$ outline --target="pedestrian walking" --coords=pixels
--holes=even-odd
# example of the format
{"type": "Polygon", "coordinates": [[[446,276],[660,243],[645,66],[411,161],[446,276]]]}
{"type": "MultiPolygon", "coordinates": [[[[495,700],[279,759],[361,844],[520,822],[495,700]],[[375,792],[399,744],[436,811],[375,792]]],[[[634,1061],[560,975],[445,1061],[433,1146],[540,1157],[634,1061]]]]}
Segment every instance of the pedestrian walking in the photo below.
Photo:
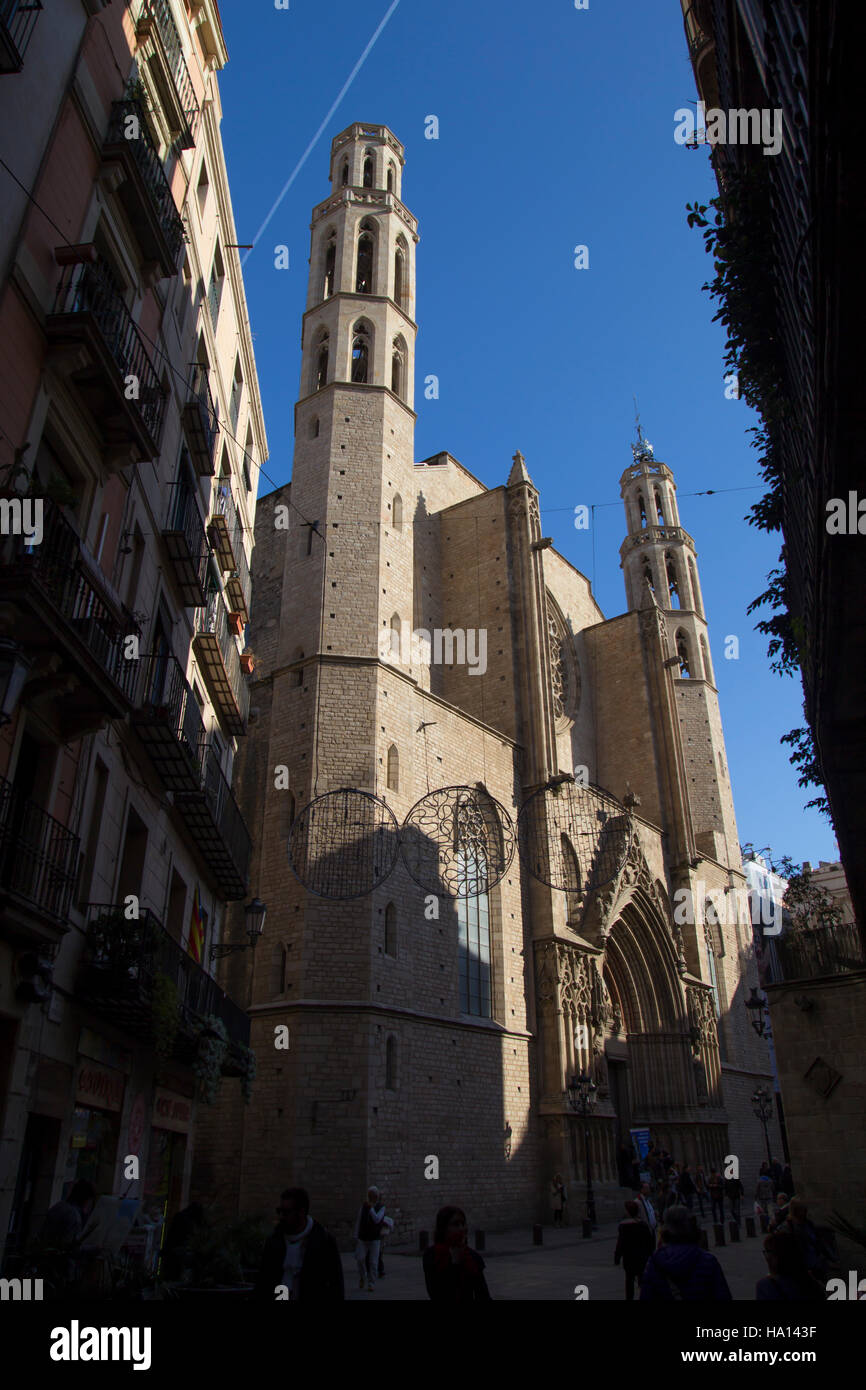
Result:
{"type": "Polygon", "coordinates": [[[485,1263],[482,1257],[467,1245],[467,1226],[465,1214],[458,1206],[445,1206],[437,1214],[434,1231],[434,1243],[423,1252],[422,1263],[428,1296],[432,1301],[451,1302],[488,1301],[491,1297],[484,1274],[485,1263]]]}
{"type": "Polygon", "coordinates": [[[639,1284],[648,1259],[653,1252],[655,1242],[653,1235],[645,1220],[641,1219],[638,1202],[632,1199],[625,1202],[626,1219],[619,1224],[617,1241],[614,1254],[614,1263],[618,1265],[622,1261],[625,1278],[625,1299],[633,1302],[635,1279],[639,1284]]]}
{"type": "Polygon", "coordinates": [[[712,1170],[708,1182],[708,1189],[711,1205],[712,1219],[714,1224],[724,1224],[724,1209],[723,1202],[724,1190],[722,1177],[718,1170],[712,1170]]]}
{"type": "Polygon", "coordinates": [[[394,1221],[386,1215],[382,1219],[380,1230],[379,1256],[378,1263],[378,1277],[381,1281],[385,1276],[384,1255],[384,1248],[387,1236],[390,1235],[394,1228],[394,1221]]]}
{"type": "Polygon", "coordinates": [[[705,1203],[709,1202],[709,1197],[707,1183],[707,1178],[702,1165],[697,1165],[695,1172],[694,1180],[700,1216],[703,1221],[705,1203]]]}
{"type": "Polygon", "coordinates": [[[697,1189],[688,1164],[685,1164],[679,1176],[677,1188],[680,1197],[688,1210],[692,1211],[695,1197],[697,1189]]]}
{"type": "Polygon", "coordinates": [[[366,1199],[359,1209],[354,1232],[356,1243],[355,1256],[359,1273],[359,1288],[373,1293],[379,1264],[382,1225],[385,1217],[385,1207],[380,1198],[379,1188],[372,1186],[368,1189],[366,1199]]]}
{"type": "Polygon", "coordinates": [[[805,1203],[792,1198],[788,1204],[786,1220],[776,1229],[778,1234],[790,1235],[794,1240],[799,1250],[805,1267],[809,1273],[824,1284],[828,1276],[828,1266],[832,1258],[813,1223],[808,1218],[808,1209],[805,1203]]]}
{"type": "Polygon", "coordinates": [[[767,1276],[757,1281],[755,1295],[756,1301],[823,1301],[826,1297],[826,1289],[819,1280],[810,1273],[796,1238],[783,1229],[766,1236],[764,1242],[764,1253],[769,1272],[767,1276]]]}
{"type": "Polygon", "coordinates": [[[335,1239],[324,1227],[309,1215],[310,1200],[307,1191],[301,1188],[289,1188],[283,1191],[277,1211],[279,1220],[274,1232],[265,1243],[256,1290],[257,1298],[274,1300],[278,1289],[288,1288],[289,1301],[325,1302],[341,1300],[345,1297],[342,1264],[335,1239]]]}
{"type": "Polygon", "coordinates": [[[744,1193],[743,1184],[738,1177],[725,1178],[724,1186],[730,1207],[732,1220],[739,1224],[740,1216],[741,1200],[744,1193]]]}
{"type": "Polygon", "coordinates": [[[781,1184],[782,1189],[787,1193],[794,1195],[796,1191],[790,1166],[786,1164],[783,1170],[781,1184]]]}
{"type": "Polygon", "coordinates": [[[565,1225],[565,1221],[567,1201],[567,1192],[561,1176],[558,1172],[553,1178],[551,1184],[551,1196],[553,1208],[553,1227],[565,1225]]]}
{"type": "Polygon", "coordinates": [[[647,1260],[641,1283],[640,1300],[731,1301],[731,1294],[718,1259],[698,1245],[700,1234],[695,1217],[683,1206],[673,1206],[665,1215],[662,1227],[660,1247],[647,1260]]]}
{"type": "Polygon", "coordinates": [[[657,1213],[651,1198],[649,1183],[641,1183],[640,1193],[636,1200],[639,1211],[640,1219],[646,1223],[653,1237],[654,1242],[658,1223],[657,1213]]]}
{"type": "MultiPolygon", "coordinates": [[[[783,1171],[782,1166],[777,1158],[771,1158],[769,1168],[771,1177],[777,1193],[783,1185],[782,1181],[783,1171]]],[[[791,1189],[786,1189],[789,1193],[791,1189]]]]}
{"type": "Polygon", "coordinates": [[[769,1227],[770,1232],[774,1232],[786,1221],[789,1214],[788,1207],[790,1199],[788,1194],[783,1191],[778,1191],[771,1211],[769,1227]]]}

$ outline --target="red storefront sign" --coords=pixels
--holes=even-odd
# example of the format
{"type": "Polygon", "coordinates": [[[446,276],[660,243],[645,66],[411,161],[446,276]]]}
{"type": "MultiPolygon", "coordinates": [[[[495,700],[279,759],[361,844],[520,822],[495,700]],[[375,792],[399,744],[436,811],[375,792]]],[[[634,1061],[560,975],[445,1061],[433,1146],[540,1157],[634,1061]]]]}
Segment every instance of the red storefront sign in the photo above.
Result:
{"type": "Polygon", "coordinates": [[[192,1111],[192,1101],[188,1098],[164,1089],[157,1089],[155,1096],[152,1119],[152,1126],[156,1128],[185,1133],[190,1129],[192,1111]]]}
{"type": "Polygon", "coordinates": [[[79,1067],[76,1086],[76,1104],[105,1110],[118,1111],[122,1109],[126,1077],[122,1072],[84,1060],[79,1067]]]}

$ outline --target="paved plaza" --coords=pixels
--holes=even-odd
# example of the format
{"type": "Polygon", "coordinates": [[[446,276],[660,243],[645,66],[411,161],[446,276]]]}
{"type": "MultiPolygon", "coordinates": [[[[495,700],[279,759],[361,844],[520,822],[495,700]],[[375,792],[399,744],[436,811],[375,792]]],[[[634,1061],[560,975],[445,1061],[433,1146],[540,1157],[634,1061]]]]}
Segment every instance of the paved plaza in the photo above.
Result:
{"type": "MultiPolygon", "coordinates": [[[[544,1226],[542,1247],[532,1245],[532,1227],[486,1234],[485,1274],[493,1298],[507,1300],[574,1301],[576,1285],[586,1285],[589,1300],[624,1300],[624,1278],[622,1267],[612,1263],[618,1222],[601,1224],[591,1239],[583,1239],[580,1226],[561,1229],[544,1226]]],[[[386,1279],[377,1282],[373,1294],[359,1290],[357,1267],[352,1253],[343,1254],[347,1299],[374,1300],[425,1300],[427,1296],[418,1248],[405,1246],[389,1246],[385,1252],[386,1279]]],[[[715,1249],[711,1227],[706,1222],[710,1251],[718,1257],[735,1301],[753,1300],[756,1281],[767,1273],[760,1232],[755,1238],[745,1238],[745,1223],[741,1223],[741,1242],[715,1249]]],[[[470,1245],[475,1237],[470,1231],[470,1245]]]]}

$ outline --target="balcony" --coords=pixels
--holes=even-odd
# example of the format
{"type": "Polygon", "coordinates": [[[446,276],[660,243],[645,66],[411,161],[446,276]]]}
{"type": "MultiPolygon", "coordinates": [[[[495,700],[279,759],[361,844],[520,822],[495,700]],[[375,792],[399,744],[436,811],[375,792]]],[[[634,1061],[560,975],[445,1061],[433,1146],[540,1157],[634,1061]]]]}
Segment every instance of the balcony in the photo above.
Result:
{"type": "MultiPolygon", "coordinates": [[[[153,1016],[157,981],[167,977],[178,993],[178,1028],[172,1053],[173,1059],[190,1064],[195,1056],[197,1036],[203,1019],[213,1015],[223,1022],[231,1043],[249,1045],[250,1018],[190,956],[149,910],[143,910],[135,921],[126,919],[122,905],[90,904],[88,910],[86,944],[76,983],[76,997],[98,1016],[112,1023],[126,1035],[146,1043],[155,1042],[153,1016]]],[[[238,1074],[237,1064],[227,1051],[222,1069],[223,1075],[238,1074]]]]}
{"type": "Polygon", "coordinates": [[[130,719],[146,749],[149,757],[165,788],[173,792],[198,793],[202,786],[201,766],[206,734],[201,712],[181,667],[173,656],[166,654],[150,654],[140,657],[138,698],[130,719]]]}
{"type": "Polygon", "coordinates": [[[78,867],[79,838],[33,801],[21,798],[8,781],[0,778],[0,905],[4,934],[30,945],[55,944],[68,928],[68,913],[78,867]]]}
{"type": "Polygon", "coordinates": [[[150,39],[150,49],[147,56],[148,67],[156,86],[177,150],[194,148],[200,114],[200,110],[188,68],[183,55],[182,43],[167,0],[146,0],[137,24],[137,37],[143,41],[150,39]]]}
{"type": "Polygon", "coordinates": [[[180,480],[175,486],[175,499],[169,524],[162,532],[184,604],[188,607],[203,607],[207,601],[206,581],[209,551],[204,526],[194,494],[184,481],[180,480]]]}
{"type": "Polygon", "coordinates": [[[238,537],[235,552],[238,567],[226,576],[226,588],[232,612],[238,614],[243,623],[249,621],[251,598],[251,581],[248,561],[239,535],[238,537]]]}
{"type": "Polygon", "coordinates": [[[143,107],[137,101],[126,99],[113,103],[109,126],[102,153],[103,166],[106,171],[116,171],[118,193],[146,260],[154,262],[166,277],[176,274],[178,258],[184,235],[184,228],[156,148],[152,141],[143,107]]]}
{"type": "Polygon", "coordinates": [[[866,952],[857,924],[851,923],[787,932],[774,941],[782,981],[787,982],[843,975],[859,971],[866,971],[866,952]]]}
{"type": "Polygon", "coordinates": [[[222,895],[228,901],[242,900],[248,891],[251,838],[239,808],[212,747],[204,751],[203,777],[197,792],[175,792],[175,804],[197,849],[207,864],[222,895]]]}
{"type": "Polygon", "coordinates": [[[216,489],[211,507],[211,516],[208,524],[211,541],[217,558],[223,571],[234,571],[238,568],[237,554],[242,548],[240,525],[229,483],[221,480],[216,489]]]}
{"type": "Polygon", "coordinates": [[[138,630],[123,610],[104,575],[59,506],[47,499],[36,499],[42,506],[42,541],[36,545],[23,535],[0,537],[0,604],[3,610],[4,634],[19,642],[34,661],[24,698],[31,705],[44,700],[43,717],[53,722],[60,737],[65,741],[99,729],[109,719],[125,717],[132,704],[137,662],[127,659],[125,637],[138,630]]]}
{"type": "Polygon", "coordinates": [[[238,649],[229,629],[228,615],[221,594],[212,590],[206,609],[196,612],[193,648],[221,721],[228,732],[237,736],[245,734],[249,703],[249,693],[241,668],[238,649]]]}
{"type": "Polygon", "coordinates": [[[22,70],[24,56],[35,26],[39,13],[44,9],[41,0],[33,0],[29,3],[20,3],[16,0],[0,0],[0,73],[17,73],[22,70]]]}
{"type": "Polygon", "coordinates": [[[58,369],[74,382],[78,394],[95,419],[105,441],[105,465],[116,468],[157,457],[165,404],[162,386],[143,339],[111,277],[98,262],[71,266],[64,273],[52,312],[47,316],[45,328],[58,369]]]}
{"type": "Polygon", "coordinates": [[[183,419],[193,465],[199,476],[213,476],[215,469],[215,454],[218,431],[218,408],[212,397],[209,384],[207,367],[199,362],[192,365],[192,374],[189,395],[183,410],[183,419]]]}

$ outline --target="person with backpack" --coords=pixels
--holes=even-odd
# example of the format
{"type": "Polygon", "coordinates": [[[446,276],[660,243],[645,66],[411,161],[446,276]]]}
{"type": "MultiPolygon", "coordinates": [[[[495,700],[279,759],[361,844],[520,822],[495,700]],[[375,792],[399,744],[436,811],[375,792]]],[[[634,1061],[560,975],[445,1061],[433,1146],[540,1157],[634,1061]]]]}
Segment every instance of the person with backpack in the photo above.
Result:
{"type": "Polygon", "coordinates": [[[640,1300],[731,1301],[732,1296],[718,1259],[698,1245],[700,1234],[695,1217],[683,1206],[672,1206],[665,1214],[661,1232],[661,1244],[648,1260],[642,1276],[640,1300]]]}

